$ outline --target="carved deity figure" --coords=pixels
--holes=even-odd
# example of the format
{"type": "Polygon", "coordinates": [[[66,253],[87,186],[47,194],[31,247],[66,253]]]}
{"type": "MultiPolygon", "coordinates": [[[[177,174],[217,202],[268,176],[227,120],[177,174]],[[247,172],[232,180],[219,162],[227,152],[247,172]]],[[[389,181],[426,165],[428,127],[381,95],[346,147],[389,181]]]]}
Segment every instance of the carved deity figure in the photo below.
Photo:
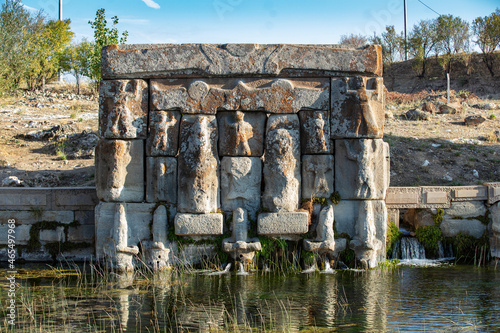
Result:
{"type": "Polygon", "coordinates": [[[246,122],[244,119],[244,113],[240,111],[236,111],[234,114],[234,122],[228,124],[229,137],[234,140],[234,144],[235,150],[237,155],[251,155],[251,150],[248,142],[253,136],[253,129],[250,123],[246,122]]]}
{"type": "Polygon", "coordinates": [[[315,141],[316,145],[321,148],[315,148],[321,151],[328,151],[325,133],[324,131],[325,121],[323,118],[323,114],[320,112],[315,112],[314,115],[314,122],[313,120],[314,125],[315,141]]]}
{"type": "Polygon", "coordinates": [[[374,170],[374,162],[375,160],[373,156],[377,156],[378,152],[378,146],[375,146],[375,151],[371,152],[370,140],[359,140],[360,148],[360,152],[355,152],[348,140],[344,141],[346,147],[347,155],[347,159],[357,162],[358,170],[358,176],[356,180],[357,184],[356,189],[356,197],[370,197],[371,195],[376,189],[374,170]]]}

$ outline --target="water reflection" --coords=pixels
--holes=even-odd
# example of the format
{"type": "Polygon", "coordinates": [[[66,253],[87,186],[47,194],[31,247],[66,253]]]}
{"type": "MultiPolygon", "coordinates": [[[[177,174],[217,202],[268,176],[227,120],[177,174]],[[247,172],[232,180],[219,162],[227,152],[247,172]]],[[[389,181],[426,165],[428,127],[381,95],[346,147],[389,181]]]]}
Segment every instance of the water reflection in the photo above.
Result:
{"type": "MultiPolygon", "coordinates": [[[[335,274],[299,274],[287,276],[251,272],[247,275],[228,274],[213,276],[198,274],[181,274],[169,271],[156,274],[147,279],[138,275],[116,276],[84,285],[76,278],[49,278],[24,279],[18,293],[24,300],[18,303],[18,328],[27,331],[114,331],[119,332],[156,331],[217,331],[250,330],[299,331],[314,327],[323,327],[335,332],[409,331],[422,331],[475,329],[479,331],[500,331],[500,274],[494,269],[455,266],[418,268],[406,266],[388,270],[380,269],[365,271],[339,271],[335,274]]],[[[0,332],[6,328],[5,313],[0,309],[0,332]]],[[[7,300],[5,293],[0,293],[0,300],[4,305],[7,300]]],[[[2,291],[6,281],[0,280],[2,291]]]]}

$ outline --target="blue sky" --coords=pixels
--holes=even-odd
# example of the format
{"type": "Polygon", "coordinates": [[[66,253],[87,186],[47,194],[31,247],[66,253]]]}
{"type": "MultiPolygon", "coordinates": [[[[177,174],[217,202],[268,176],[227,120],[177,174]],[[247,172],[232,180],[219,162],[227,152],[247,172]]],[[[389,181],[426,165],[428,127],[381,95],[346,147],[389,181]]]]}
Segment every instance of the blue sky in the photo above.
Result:
{"type": "MultiPolygon", "coordinates": [[[[138,0],[111,0],[107,1],[87,0],[63,0],[63,19],[71,18],[71,27],[78,39],[85,37],[92,39],[93,33],[87,21],[94,19],[97,9],[105,7],[107,19],[115,15],[120,19],[118,26],[120,31],[127,30],[129,34],[128,43],[228,43],[232,42],[257,43],[337,44],[341,35],[353,33],[367,35],[379,34],[384,30],[386,25],[394,25],[398,31],[403,31],[403,0],[314,0],[310,1],[282,0],[138,0]]],[[[407,0],[408,10],[408,30],[420,20],[434,18],[438,16],[435,12],[458,16],[470,22],[476,17],[490,15],[500,4],[500,0],[407,0]],[[434,11],[424,6],[422,2],[431,7],[434,11]]],[[[42,9],[49,18],[57,19],[59,0],[23,0],[24,5],[35,10],[42,9]]]]}

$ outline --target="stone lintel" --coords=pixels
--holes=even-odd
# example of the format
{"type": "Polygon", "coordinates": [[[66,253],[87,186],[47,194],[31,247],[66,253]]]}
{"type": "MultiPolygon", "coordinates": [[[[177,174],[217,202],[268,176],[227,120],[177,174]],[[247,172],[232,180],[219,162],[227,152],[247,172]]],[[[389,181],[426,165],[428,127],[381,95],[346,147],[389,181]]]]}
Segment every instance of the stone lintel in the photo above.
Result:
{"type": "Polygon", "coordinates": [[[258,214],[258,234],[270,236],[288,235],[299,234],[304,234],[308,232],[308,213],[304,211],[297,212],[268,213],[258,214]]]}
{"type": "Polygon", "coordinates": [[[421,189],[417,187],[390,187],[387,191],[386,198],[386,202],[387,208],[415,208],[419,207],[421,200],[421,189]]]}
{"type": "Polygon", "coordinates": [[[452,197],[453,201],[458,201],[481,200],[488,200],[488,186],[477,185],[479,186],[470,186],[452,187],[452,197]]]}
{"type": "Polygon", "coordinates": [[[180,76],[189,77],[201,76],[210,77],[217,76],[256,75],[279,76],[291,72],[295,73],[303,71],[305,75],[319,71],[355,73],[371,76],[382,76],[382,51],[379,45],[371,45],[356,49],[338,45],[250,44],[226,44],[222,45],[212,44],[136,44],[134,45],[109,45],[104,47],[101,54],[101,71],[104,79],[165,78],[180,76]]]}

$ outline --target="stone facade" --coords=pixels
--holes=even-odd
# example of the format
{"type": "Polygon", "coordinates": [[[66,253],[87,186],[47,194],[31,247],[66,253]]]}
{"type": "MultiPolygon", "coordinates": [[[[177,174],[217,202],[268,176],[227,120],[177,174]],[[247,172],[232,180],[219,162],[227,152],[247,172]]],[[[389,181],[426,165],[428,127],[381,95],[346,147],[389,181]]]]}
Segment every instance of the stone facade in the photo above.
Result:
{"type": "Polygon", "coordinates": [[[384,115],[384,88],[381,76],[381,48],[373,45],[357,49],[335,46],[229,44],[225,45],[188,44],[184,45],[133,45],[105,47],[102,54],[103,83],[100,96],[100,143],[96,153],[98,198],[102,201],[96,210],[96,253],[98,257],[108,257],[115,267],[126,271],[135,262],[129,258],[140,242],[148,262],[155,268],[167,267],[176,251],[165,238],[166,230],[174,230],[178,237],[208,238],[229,232],[230,227],[224,226],[223,216],[233,216],[233,235],[224,240],[224,249],[236,260],[249,260],[260,247],[258,240],[246,236],[249,232],[299,241],[314,224],[317,236],[306,243],[308,250],[332,256],[336,251],[333,228],[347,232],[353,239],[351,247],[365,267],[374,267],[384,256],[386,211],[384,200],[389,183],[389,147],[382,142],[384,115]],[[318,198],[329,201],[336,191],[349,208],[329,204],[326,209],[311,216],[308,211],[299,209],[302,201],[318,198]],[[122,230],[115,235],[108,232],[117,228],[122,230]],[[339,221],[334,228],[334,211],[339,221]],[[112,239],[116,247],[108,247],[112,239]]]}

